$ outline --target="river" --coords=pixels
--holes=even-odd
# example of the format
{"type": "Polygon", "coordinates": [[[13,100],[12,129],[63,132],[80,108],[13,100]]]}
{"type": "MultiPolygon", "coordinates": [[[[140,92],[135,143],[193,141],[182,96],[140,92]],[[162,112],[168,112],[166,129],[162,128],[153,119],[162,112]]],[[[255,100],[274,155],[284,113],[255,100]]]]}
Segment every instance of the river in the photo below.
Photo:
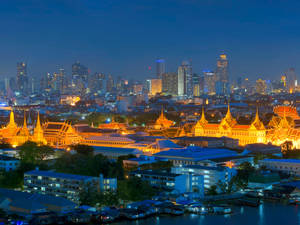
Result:
{"type": "Polygon", "coordinates": [[[133,221],[124,221],[113,224],[118,225],[300,225],[300,206],[290,205],[284,205],[277,203],[265,203],[256,208],[248,207],[233,207],[234,212],[230,215],[207,215],[203,216],[190,214],[186,214],[182,216],[169,216],[165,215],[157,217],[150,217],[150,218],[133,221]]]}

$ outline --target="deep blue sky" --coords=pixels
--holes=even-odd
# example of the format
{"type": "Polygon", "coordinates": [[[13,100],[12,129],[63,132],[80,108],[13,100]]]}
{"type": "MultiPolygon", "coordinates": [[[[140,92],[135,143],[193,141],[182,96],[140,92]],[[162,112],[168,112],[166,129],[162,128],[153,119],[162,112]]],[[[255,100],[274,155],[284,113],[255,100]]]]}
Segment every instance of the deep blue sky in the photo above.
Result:
{"type": "Polygon", "coordinates": [[[95,71],[136,78],[151,76],[155,71],[154,62],[157,57],[162,57],[166,59],[168,71],[175,71],[182,60],[192,59],[194,72],[200,72],[204,69],[215,69],[216,59],[219,53],[223,51],[227,53],[230,61],[230,73],[232,77],[245,76],[255,79],[259,77],[272,78],[277,77],[289,67],[296,67],[296,72],[300,73],[300,0],[292,0],[193,0],[18,0],[1,0],[0,11],[0,76],[14,76],[16,72],[16,62],[21,60],[28,62],[30,74],[39,75],[46,72],[54,72],[58,65],[63,65],[69,73],[73,61],[79,60],[90,68],[93,73],[95,71]],[[152,72],[146,69],[150,65],[154,67],[152,72]]]}

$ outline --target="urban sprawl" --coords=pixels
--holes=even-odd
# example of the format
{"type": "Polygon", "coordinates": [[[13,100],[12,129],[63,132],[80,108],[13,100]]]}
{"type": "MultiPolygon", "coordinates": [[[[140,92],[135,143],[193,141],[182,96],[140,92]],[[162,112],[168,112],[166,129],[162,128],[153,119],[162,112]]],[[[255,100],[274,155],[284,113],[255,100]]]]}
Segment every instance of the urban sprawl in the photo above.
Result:
{"type": "Polygon", "coordinates": [[[212,214],[232,214],[236,207],[258,207],[263,201],[275,201],[284,204],[300,204],[300,117],[298,113],[300,106],[300,90],[295,69],[291,68],[272,80],[259,79],[255,81],[241,76],[235,80],[230,76],[228,55],[222,54],[217,57],[216,68],[198,73],[193,71],[191,62],[183,61],[176,72],[166,72],[166,60],[156,59],[156,73],[144,81],[129,79],[91,71],[78,61],[73,64],[69,73],[62,68],[53,73],[47,73],[38,79],[27,72],[27,62],[17,62],[17,75],[0,80],[0,224],[96,224],[138,219],[165,214],[178,216],[188,213],[205,215],[212,214]]]}

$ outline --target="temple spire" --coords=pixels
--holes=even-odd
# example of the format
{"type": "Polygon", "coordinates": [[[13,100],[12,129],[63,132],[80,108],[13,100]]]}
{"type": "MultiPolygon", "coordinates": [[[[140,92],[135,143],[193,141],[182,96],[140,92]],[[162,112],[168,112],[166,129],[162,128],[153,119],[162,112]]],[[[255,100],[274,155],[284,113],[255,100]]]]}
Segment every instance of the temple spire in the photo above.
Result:
{"type": "Polygon", "coordinates": [[[202,112],[200,122],[205,123],[207,123],[207,119],[206,121],[205,115],[204,106],[202,106],[202,112]]]}
{"type": "Polygon", "coordinates": [[[34,127],[33,141],[34,141],[41,144],[45,144],[47,143],[45,139],[43,134],[43,130],[40,122],[40,116],[38,111],[38,113],[36,125],[35,129],[34,127]]]}
{"type": "Polygon", "coordinates": [[[161,116],[164,117],[164,110],[162,105],[161,110],[161,116]]]}
{"type": "Polygon", "coordinates": [[[14,113],[12,109],[11,108],[10,116],[10,120],[7,126],[10,127],[16,127],[17,126],[14,119],[14,113]]]}
{"type": "Polygon", "coordinates": [[[34,129],[41,130],[40,118],[39,111],[38,113],[37,119],[36,128],[34,129]]]}
{"type": "Polygon", "coordinates": [[[259,116],[258,107],[256,107],[256,111],[255,120],[253,121],[259,121],[259,116]]]}
{"type": "Polygon", "coordinates": [[[260,130],[265,129],[265,127],[263,123],[261,121],[259,117],[259,115],[258,106],[256,109],[256,113],[255,118],[252,123],[252,127],[253,125],[256,129],[260,130]]]}
{"type": "Polygon", "coordinates": [[[27,125],[26,116],[25,109],[24,111],[24,117],[23,128],[26,128],[27,130],[27,125]]]}
{"type": "Polygon", "coordinates": [[[230,104],[228,101],[228,109],[225,117],[228,118],[232,118],[232,117],[230,109],[230,104]]]}

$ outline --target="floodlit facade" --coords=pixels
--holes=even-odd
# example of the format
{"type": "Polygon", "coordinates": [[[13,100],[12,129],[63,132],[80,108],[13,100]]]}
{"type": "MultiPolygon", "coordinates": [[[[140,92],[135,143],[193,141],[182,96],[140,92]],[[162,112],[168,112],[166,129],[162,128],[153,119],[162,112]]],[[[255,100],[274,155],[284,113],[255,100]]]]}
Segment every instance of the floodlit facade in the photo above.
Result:
{"type": "Polygon", "coordinates": [[[28,128],[27,127],[27,123],[25,113],[24,116],[24,122],[22,127],[20,127],[15,123],[14,114],[14,113],[11,109],[9,123],[4,127],[0,129],[0,135],[4,141],[9,143],[10,144],[14,147],[21,145],[27,141],[32,141],[41,144],[47,144],[47,142],[43,134],[43,130],[40,123],[40,118],[38,113],[38,116],[36,126],[34,129],[33,135],[31,135],[28,128]]]}
{"type": "Polygon", "coordinates": [[[204,109],[202,110],[202,114],[201,118],[197,123],[194,128],[194,136],[215,137],[228,137],[239,140],[239,144],[243,146],[248,144],[261,143],[267,144],[270,143],[279,146],[287,142],[292,142],[292,148],[300,148],[300,130],[294,121],[298,121],[300,117],[299,116],[295,107],[287,106],[278,106],[273,109],[275,116],[274,115],[265,128],[264,124],[261,122],[257,110],[255,118],[251,124],[247,125],[242,125],[238,124],[236,120],[232,117],[229,105],[228,106],[228,110],[226,115],[223,119],[219,124],[209,123],[205,118],[204,109]]]}
{"type": "Polygon", "coordinates": [[[239,140],[239,145],[244,145],[254,143],[266,143],[266,129],[264,125],[259,119],[258,110],[256,114],[254,121],[249,125],[242,125],[238,124],[235,118],[231,115],[230,108],[228,104],[228,110],[225,116],[219,124],[210,123],[206,120],[205,116],[204,109],[202,111],[202,115],[200,120],[196,124],[194,128],[194,136],[218,137],[222,137],[224,136],[239,140]]]}

